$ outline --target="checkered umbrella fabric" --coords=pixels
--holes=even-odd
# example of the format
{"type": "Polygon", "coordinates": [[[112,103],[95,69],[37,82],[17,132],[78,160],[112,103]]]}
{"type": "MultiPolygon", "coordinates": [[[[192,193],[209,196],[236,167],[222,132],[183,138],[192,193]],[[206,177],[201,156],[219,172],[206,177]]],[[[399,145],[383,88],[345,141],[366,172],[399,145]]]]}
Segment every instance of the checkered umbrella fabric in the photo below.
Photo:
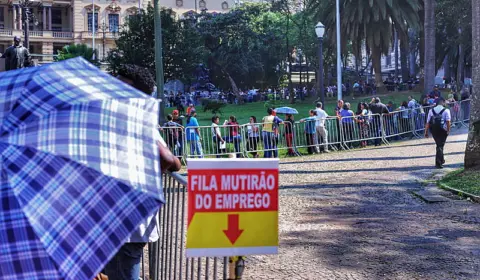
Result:
{"type": "Polygon", "coordinates": [[[78,58],[44,66],[0,73],[0,158],[1,162],[0,187],[0,279],[92,279],[104,266],[141,222],[158,210],[164,201],[162,193],[160,164],[157,142],[160,138],[156,125],[158,106],[155,100],[99,70],[82,59],[78,58]]]}

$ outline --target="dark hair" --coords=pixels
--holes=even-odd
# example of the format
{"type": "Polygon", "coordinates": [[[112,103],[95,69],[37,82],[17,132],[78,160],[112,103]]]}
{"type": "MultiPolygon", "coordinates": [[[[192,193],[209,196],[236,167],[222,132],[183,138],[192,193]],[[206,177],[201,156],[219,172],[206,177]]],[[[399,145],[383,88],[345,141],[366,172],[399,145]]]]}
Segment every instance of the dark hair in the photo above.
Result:
{"type": "Polygon", "coordinates": [[[380,103],[381,102],[380,98],[376,97],[374,99],[374,103],[380,103]]]}
{"type": "Polygon", "coordinates": [[[322,108],[323,104],[321,102],[317,102],[316,105],[317,108],[322,108]]]}
{"type": "Polygon", "coordinates": [[[436,102],[437,107],[440,103],[445,102],[445,99],[443,97],[439,97],[436,102]]]}
{"type": "Polygon", "coordinates": [[[170,114],[167,115],[167,120],[170,121],[174,120],[173,119],[173,116],[170,114]]]}
{"type": "Polygon", "coordinates": [[[315,117],[317,114],[315,110],[314,110],[310,110],[309,113],[313,114],[315,117]]]}
{"type": "Polygon", "coordinates": [[[214,121],[220,118],[217,116],[213,116],[212,119],[212,123],[216,122],[214,121]]]}
{"type": "Polygon", "coordinates": [[[152,74],[150,73],[148,69],[135,65],[129,64],[125,64],[118,69],[118,74],[132,81],[133,85],[132,86],[148,95],[151,95],[153,91],[155,85],[155,81],[152,74]]]}
{"type": "Polygon", "coordinates": [[[235,116],[232,115],[228,118],[234,123],[238,122],[237,121],[235,116]]]}
{"type": "Polygon", "coordinates": [[[250,118],[252,118],[255,124],[257,121],[257,120],[255,116],[250,116],[250,118]]]}
{"type": "Polygon", "coordinates": [[[408,102],[407,101],[403,101],[401,105],[402,106],[407,108],[408,106],[408,102]]]}
{"type": "Polygon", "coordinates": [[[342,109],[345,110],[349,110],[348,105],[346,103],[344,104],[342,109]]]}
{"type": "Polygon", "coordinates": [[[275,109],[271,108],[268,108],[267,111],[268,115],[272,115],[273,114],[273,110],[275,109]]]}

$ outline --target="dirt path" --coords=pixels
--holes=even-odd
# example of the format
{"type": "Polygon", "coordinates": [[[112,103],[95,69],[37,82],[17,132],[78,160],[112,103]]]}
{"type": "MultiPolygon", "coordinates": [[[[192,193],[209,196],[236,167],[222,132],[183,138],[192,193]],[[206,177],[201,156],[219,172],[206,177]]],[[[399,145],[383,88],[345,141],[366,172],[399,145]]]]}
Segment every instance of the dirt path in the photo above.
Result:
{"type": "Polygon", "coordinates": [[[427,204],[410,193],[423,187],[420,182],[439,172],[446,172],[461,165],[467,136],[460,131],[448,139],[446,147],[446,169],[439,171],[433,167],[435,147],[432,139],[415,140],[382,147],[301,158],[281,162],[280,221],[280,255],[249,257],[244,279],[442,279],[480,279],[480,205],[454,198],[450,202],[427,204]]]}

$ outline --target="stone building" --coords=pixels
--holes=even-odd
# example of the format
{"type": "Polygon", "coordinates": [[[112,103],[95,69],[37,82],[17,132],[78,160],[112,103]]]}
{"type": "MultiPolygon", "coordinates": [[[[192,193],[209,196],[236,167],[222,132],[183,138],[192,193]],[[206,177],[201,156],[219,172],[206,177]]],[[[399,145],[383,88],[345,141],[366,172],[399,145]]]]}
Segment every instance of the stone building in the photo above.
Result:
{"type": "MultiPolygon", "coordinates": [[[[92,0],[76,0],[32,0],[30,6],[36,19],[35,24],[32,20],[29,25],[30,45],[30,52],[41,61],[52,61],[52,55],[64,46],[73,43],[84,43],[92,47],[93,40],[92,19],[94,17],[95,35],[95,45],[100,58],[114,45],[114,38],[118,34],[119,28],[129,16],[136,14],[139,8],[151,4],[150,0],[92,0]]],[[[24,37],[24,28],[21,23],[22,13],[18,0],[0,0],[0,53],[3,53],[6,48],[12,44],[13,36],[24,37]]],[[[159,0],[162,6],[172,8],[176,15],[180,16],[184,13],[190,11],[226,12],[236,5],[240,4],[239,0],[159,0]]]]}

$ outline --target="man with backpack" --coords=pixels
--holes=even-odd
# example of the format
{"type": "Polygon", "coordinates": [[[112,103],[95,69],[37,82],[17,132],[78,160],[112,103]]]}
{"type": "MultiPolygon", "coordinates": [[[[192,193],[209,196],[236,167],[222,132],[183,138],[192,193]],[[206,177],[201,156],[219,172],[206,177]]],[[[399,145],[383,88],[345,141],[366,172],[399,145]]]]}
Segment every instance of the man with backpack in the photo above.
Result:
{"type": "Polygon", "coordinates": [[[451,115],[450,110],[444,107],[446,101],[442,98],[437,99],[437,106],[430,110],[427,119],[425,130],[425,137],[428,138],[430,129],[436,144],[436,158],[435,162],[437,168],[443,168],[443,164],[445,163],[443,150],[446,142],[447,136],[449,135],[451,127],[451,115]]]}

